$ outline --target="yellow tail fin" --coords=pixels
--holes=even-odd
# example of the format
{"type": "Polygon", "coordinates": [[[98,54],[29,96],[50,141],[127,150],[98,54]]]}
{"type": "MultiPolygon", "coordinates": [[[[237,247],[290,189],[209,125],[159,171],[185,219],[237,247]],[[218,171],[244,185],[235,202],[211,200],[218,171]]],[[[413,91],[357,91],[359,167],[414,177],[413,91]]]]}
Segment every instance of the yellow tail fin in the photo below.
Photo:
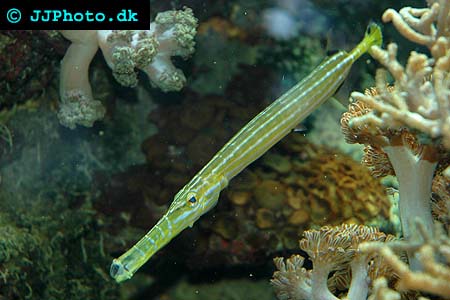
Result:
{"type": "Polygon", "coordinates": [[[358,59],[361,55],[368,51],[370,51],[371,46],[381,46],[383,40],[382,36],[382,32],[380,26],[375,23],[370,23],[367,28],[366,31],[364,39],[350,52],[350,56],[352,56],[354,60],[358,59]]]}

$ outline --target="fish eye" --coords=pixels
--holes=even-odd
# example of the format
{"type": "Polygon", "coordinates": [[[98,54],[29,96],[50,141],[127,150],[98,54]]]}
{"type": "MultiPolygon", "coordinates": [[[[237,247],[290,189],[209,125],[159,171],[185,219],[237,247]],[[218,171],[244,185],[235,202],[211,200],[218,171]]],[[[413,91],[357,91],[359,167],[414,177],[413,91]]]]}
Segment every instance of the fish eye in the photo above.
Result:
{"type": "Polygon", "coordinates": [[[194,206],[197,202],[197,200],[194,194],[189,194],[191,195],[188,195],[187,199],[188,203],[190,206],[194,206]]]}
{"type": "Polygon", "coordinates": [[[372,22],[368,25],[368,26],[366,30],[366,34],[370,35],[376,27],[376,24],[372,22]]]}

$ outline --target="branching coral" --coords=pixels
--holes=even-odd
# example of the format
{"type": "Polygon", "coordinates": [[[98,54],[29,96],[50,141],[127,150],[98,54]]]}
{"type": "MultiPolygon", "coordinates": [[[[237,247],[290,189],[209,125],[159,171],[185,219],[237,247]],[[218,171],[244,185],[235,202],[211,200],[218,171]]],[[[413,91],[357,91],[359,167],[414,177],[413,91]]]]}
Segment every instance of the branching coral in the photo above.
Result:
{"type": "Polygon", "coordinates": [[[425,133],[432,138],[442,138],[445,146],[450,149],[450,101],[449,96],[450,80],[448,73],[450,66],[450,29],[449,2],[445,0],[428,0],[430,8],[418,9],[407,7],[401,9],[399,13],[389,8],[382,16],[384,22],[392,22],[399,32],[409,40],[421,45],[427,46],[432,54],[432,59],[423,54],[412,51],[405,68],[397,60],[397,45],[393,43],[389,44],[386,51],[374,45],[371,53],[389,72],[395,80],[395,87],[390,93],[386,87],[386,71],[379,70],[376,77],[377,88],[381,94],[374,97],[356,92],[352,93],[353,98],[373,108],[376,112],[367,115],[358,119],[353,120],[351,126],[361,126],[366,124],[383,128],[389,127],[397,128],[407,127],[425,133]]]}
{"type": "MultiPolygon", "coordinates": [[[[403,234],[407,239],[412,233],[412,223],[418,217],[428,230],[432,230],[433,224],[430,201],[432,181],[437,163],[443,157],[440,153],[443,147],[450,149],[450,78],[448,71],[450,67],[449,14],[450,4],[446,1],[429,0],[430,7],[425,9],[403,8],[399,13],[389,8],[383,15],[383,21],[387,22],[392,21],[399,32],[409,40],[428,47],[433,57],[412,51],[405,67],[397,61],[397,44],[391,43],[385,51],[379,47],[372,47],[370,54],[386,68],[376,71],[376,88],[369,90],[365,93],[353,92],[351,96],[356,101],[350,105],[349,110],[341,119],[342,128],[348,142],[367,144],[364,162],[370,166],[375,176],[395,174],[399,182],[400,200],[399,205],[403,234]],[[395,80],[394,86],[387,85],[387,70],[395,80]]],[[[410,262],[414,268],[417,263],[413,257],[409,255],[410,262]]]]}
{"type": "MultiPolygon", "coordinates": [[[[396,59],[397,46],[391,43],[386,51],[378,47],[373,47],[371,53],[387,70],[379,70],[376,76],[376,88],[366,90],[365,94],[354,92],[351,97],[356,101],[349,106],[349,111],[342,116],[341,125],[348,142],[366,144],[364,163],[370,167],[373,174],[378,177],[393,174],[398,177],[400,193],[400,211],[404,238],[410,241],[415,232],[413,221],[418,218],[422,225],[421,235],[406,247],[392,247],[384,240],[367,243],[355,252],[361,255],[364,259],[353,258],[350,263],[352,274],[352,280],[346,299],[366,299],[369,291],[368,279],[371,273],[363,267],[378,264],[366,259],[371,257],[383,262],[385,268],[391,268],[400,278],[397,285],[399,290],[417,290],[431,292],[441,296],[447,296],[448,283],[447,264],[442,265],[432,253],[435,251],[446,257],[448,250],[444,238],[430,246],[431,237],[425,234],[434,230],[430,198],[434,173],[439,161],[448,165],[448,161],[441,153],[442,146],[450,148],[449,90],[450,86],[448,71],[450,67],[450,56],[448,35],[449,13],[450,5],[448,1],[430,1],[430,8],[421,10],[405,8],[399,14],[392,10],[387,10],[383,16],[385,23],[392,20],[399,31],[410,40],[428,47],[433,57],[429,59],[426,55],[412,52],[406,66],[402,66],[396,59]],[[408,265],[395,255],[394,250],[405,250],[408,254],[411,269],[421,271],[413,272],[408,265]],[[386,75],[388,70],[396,82],[393,87],[388,85],[386,75]],[[434,275],[422,274],[428,272],[434,275]]],[[[311,295],[283,299],[337,299],[329,292],[324,292],[318,297],[318,289],[324,289],[326,277],[322,277],[321,286],[315,285],[314,274],[317,266],[328,274],[332,270],[336,271],[335,275],[340,273],[337,266],[316,264],[314,254],[304,249],[311,257],[314,267],[311,273],[311,295]]],[[[386,281],[377,281],[371,299],[385,299],[383,295],[390,294],[389,299],[399,299],[401,295],[389,289],[386,281]]],[[[436,197],[445,199],[447,194],[444,176],[439,176],[440,180],[434,184],[436,197]]],[[[274,281],[275,285],[285,282],[284,291],[289,280],[284,277],[284,281],[274,281]]],[[[346,255],[345,248],[341,246],[341,258],[346,255]]],[[[372,279],[385,276],[379,273],[372,279]]],[[[340,268],[348,263],[340,262],[340,268]]],[[[381,264],[374,269],[381,270],[381,264]]]]}
{"type": "MultiPolygon", "coordinates": [[[[421,223],[418,223],[418,229],[413,237],[407,241],[396,241],[388,243],[371,242],[361,244],[359,248],[363,253],[377,252],[398,276],[398,281],[395,288],[399,291],[418,291],[425,292],[448,299],[450,295],[450,237],[439,225],[435,226],[434,231],[430,232],[425,229],[421,223]],[[414,271],[394,253],[394,250],[406,250],[414,252],[421,266],[421,271],[414,271]]],[[[400,299],[399,294],[389,289],[381,282],[378,282],[376,290],[385,289],[384,293],[390,292],[393,298],[388,299],[400,299]]],[[[373,299],[384,299],[376,292],[373,299]]]]}
{"type": "Polygon", "coordinates": [[[382,243],[392,238],[374,228],[360,225],[345,225],[330,227],[325,226],[318,230],[309,230],[304,233],[304,238],[300,242],[300,248],[307,253],[313,265],[313,270],[306,270],[303,266],[304,258],[299,255],[294,255],[285,262],[282,258],[275,258],[274,262],[278,269],[275,273],[271,282],[275,289],[277,296],[280,300],[299,300],[303,299],[316,300],[339,299],[330,291],[337,289],[348,289],[347,299],[354,300],[366,299],[369,292],[370,279],[387,274],[386,267],[380,257],[370,252],[361,252],[357,250],[359,244],[365,241],[376,241],[382,243]],[[328,276],[331,272],[335,273],[330,277],[328,276]],[[351,277],[351,281],[347,279],[351,277]]]}
{"type": "Polygon", "coordinates": [[[307,270],[303,268],[304,258],[300,255],[294,255],[285,260],[281,257],[274,258],[274,263],[278,269],[275,273],[271,282],[275,288],[278,299],[282,300],[297,299],[304,299],[312,294],[312,287],[311,270],[307,270]]]}
{"type": "Polygon", "coordinates": [[[63,35],[72,42],[65,55],[61,65],[60,92],[61,103],[58,118],[63,125],[73,129],[78,124],[86,126],[92,126],[93,122],[104,117],[105,109],[99,101],[94,100],[88,76],[90,63],[98,49],[100,47],[109,66],[113,71],[113,75],[119,83],[125,86],[133,87],[137,85],[137,76],[136,69],[142,69],[148,76],[152,84],[160,88],[165,92],[170,91],[179,91],[185,83],[186,79],[181,71],[172,64],[171,57],[178,56],[187,57],[194,52],[194,37],[196,33],[197,21],[190,8],[185,8],[184,10],[163,12],[158,14],[148,30],[80,30],[68,30],[62,31],[63,35]]]}
{"type": "MultiPolygon", "coordinates": [[[[372,127],[368,124],[359,126],[351,126],[351,122],[373,114],[374,110],[359,101],[351,104],[348,112],[344,114],[341,120],[341,125],[347,141],[351,143],[359,142],[366,145],[363,161],[371,170],[374,176],[379,177],[395,174],[399,183],[399,206],[403,235],[407,237],[411,235],[411,224],[417,218],[422,219],[427,228],[431,229],[433,221],[431,213],[431,204],[430,200],[433,175],[439,159],[438,150],[432,145],[421,144],[413,133],[406,129],[397,130],[380,127],[372,127]]],[[[377,95],[372,89],[365,93],[373,98],[377,95]]]]}

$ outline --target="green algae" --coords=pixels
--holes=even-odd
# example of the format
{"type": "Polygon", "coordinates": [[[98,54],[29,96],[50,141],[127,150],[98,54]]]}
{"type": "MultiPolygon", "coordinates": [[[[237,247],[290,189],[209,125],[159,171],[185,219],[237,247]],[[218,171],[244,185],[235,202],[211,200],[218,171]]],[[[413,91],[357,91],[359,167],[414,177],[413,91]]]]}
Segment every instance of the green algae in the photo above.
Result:
{"type": "Polygon", "coordinates": [[[0,284],[0,295],[9,299],[57,300],[64,299],[97,299],[101,300],[118,299],[118,287],[110,279],[106,270],[111,258],[105,254],[103,243],[104,233],[92,207],[92,202],[96,195],[94,190],[90,187],[90,174],[86,173],[88,160],[80,156],[81,146],[76,151],[71,144],[64,145],[53,113],[40,110],[36,112],[19,111],[11,119],[9,125],[15,134],[16,142],[14,146],[16,153],[12,160],[2,161],[2,188],[0,192],[0,284]]]}

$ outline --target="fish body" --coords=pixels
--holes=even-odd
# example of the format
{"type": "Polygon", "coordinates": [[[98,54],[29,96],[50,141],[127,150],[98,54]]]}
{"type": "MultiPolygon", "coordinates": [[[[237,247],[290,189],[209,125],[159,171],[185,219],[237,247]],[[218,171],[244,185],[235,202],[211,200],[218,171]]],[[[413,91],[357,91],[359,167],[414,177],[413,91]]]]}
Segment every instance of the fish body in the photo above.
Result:
{"type": "Polygon", "coordinates": [[[197,219],[212,208],[217,202],[221,191],[227,186],[228,182],[290,132],[319,106],[334,94],[346,77],[353,63],[374,45],[381,45],[382,37],[380,28],[375,24],[370,24],[363,40],[350,52],[340,51],[325,60],[307,76],[256,116],[233,137],[218,152],[175,196],[173,201],[168,210],[152,229],[139,241],[120,257],[113,260],[110,271],[111,275],[118,283],[131,278],[134,273],[160,249],[187,227],[192,226],[197,219]]]}

